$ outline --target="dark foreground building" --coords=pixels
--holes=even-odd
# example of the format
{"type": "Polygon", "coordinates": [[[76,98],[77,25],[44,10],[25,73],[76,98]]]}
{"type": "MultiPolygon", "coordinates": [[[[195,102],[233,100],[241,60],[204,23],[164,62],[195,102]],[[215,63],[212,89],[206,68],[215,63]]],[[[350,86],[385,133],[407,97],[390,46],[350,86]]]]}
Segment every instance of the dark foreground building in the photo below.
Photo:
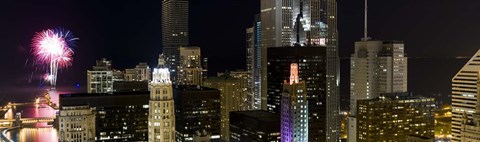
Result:
{"type": "Polygon", "coordinates": [[[145,92],[117,92],[110,94],[90,94],[86,93],[70,94],[61,94],[59,100],[61,107],[70,106],[88,106],[92,108],[95,114],[95,141],[148,141],[148,106],[150,95],[148,91],[145,92]]]}
{"type": "Polygon", "coordinates": [[[193,141],[195,135],[199,132],[203,132],[210,136],[210,140],[215,141],[220,141],[220,90],[215,89],[193,85],[178,85],[173,87],[174,102],[175,110],[175,118],[176,142],[184,142],[193,141]]]}
{"type": "Polygon", "coordinates": [[[327,124],[327,117],[334,117],[338,115],[327,113],[327,105],[337,106],[339,101],[335,101],[327,102],[327,78],[326,71],[327,67],[326,52],[326,47],[299,47],[276,47],[268,48],[267,81],[268,105],[267,107],[269,112],[280,114],[281,108],[281,98],[283,90],[283,84],[285,80],[289,80],[290,74],[290,65],[293,63],[298,63],[298,71],[299,81],[304,82],[306,86],[306,90],[308,103],[308,131],[309,141],[322,140],[326,140],[328,122],[327,124]]]}
{"type": "Polygon", "coordinates": [[[244,111],[230,112],[230,141],[233,142],[280,142],[280,115],[261,110],[257,110],[255,111],[244,111]]]}

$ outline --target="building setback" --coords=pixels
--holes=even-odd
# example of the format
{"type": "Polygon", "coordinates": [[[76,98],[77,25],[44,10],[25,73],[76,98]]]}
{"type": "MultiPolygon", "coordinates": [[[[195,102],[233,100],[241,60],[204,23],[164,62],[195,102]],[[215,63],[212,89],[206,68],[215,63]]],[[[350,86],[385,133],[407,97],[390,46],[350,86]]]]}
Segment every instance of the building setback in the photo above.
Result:
{"type": "Polygon", "coordinates": [[[280,142],[280,115],[261,110],[256,110],[254,111],[239,111],[230,113],[230,126],[231,130],[230,137],[230,142],[255,142],[253,141],[260,142],[280,142]]]}
{"type": "MultiPolygon", "coordinates": [[[[100,141],[147,141],[148,135],[148,125],[149,96],[150,92],[115,92],[110,94],[100,93],[93,93],[61,94],[59,98],[60,106],[61,108],[65,106],[87,106],[91,107],[95,115],[95,140],[100,141]]],[[[59,113],[63,113],[61,109],[59,113]]],[[[60,126],[63,122],[59,122],[60,126]]]]}
{"type": "Polygon", "coordinates": [[[194,85],[176,85],[173,89],[175,104],[176,138],[176,142],[186,142],[194,140],[198,133],[208,134],[208,139],[214,141],[218,141],[220,138],[220,91],[216,89],[201,87],[194,85]]]}
{"type": "Polygon", "coordinates": [[[407,138],[413,136],[418,137],[422,137],[430,139],[434,139],[434,118],[435,102],[433,98],[415,97],[410,97],[406,94],[383,94],[379,97],[374,99],[362,100],[358,100],[357,115],[357,141],[360,142],[381,141],[404,142],[408,140],[407,138]]]}
{"type": "Polygon", "coordinates": [[[268,49],[268,80],[268,111],[273,113],[280,114],[281,103],[281,98],[283,90],[283,84],[284,80],[288,80],[290,75],[290,67],[291,63],[298,63],[299,79],[300,81],[305,82],[308,105],[308,131],[309,141],[322,141],[327,139],[327,129],[329,126],[327,118],[336,116],[336,114],[330,114],[331,112],[327,111],[327,106],[330,103],[338,103],[334,101],[331,102],[327,101],[327,64],[326,47],[297,47],[277,47],[268,49]]]}

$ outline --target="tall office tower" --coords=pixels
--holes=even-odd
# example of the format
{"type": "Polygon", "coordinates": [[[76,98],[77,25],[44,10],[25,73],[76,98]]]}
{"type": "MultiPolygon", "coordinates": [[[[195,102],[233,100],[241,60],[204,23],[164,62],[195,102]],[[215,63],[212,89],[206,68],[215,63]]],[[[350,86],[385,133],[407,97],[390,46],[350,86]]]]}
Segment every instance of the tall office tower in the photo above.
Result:
{"type": "Polygon", "coordinates": [[[306,92],[308,103],[308,133],[309,141],[327,141],[327,135],[328,127],[333,123],[326,120],[331,117],[335,117],[335,114],[331,114],[328,110],[327,106],[331,103],[336,103],[335,101],[329,102],[327,94],[327,48],[325,47],[303,47],[297,46],[295,47],[277,47],[268,49],[268,111],[275,113],[280,114],[281,110],[281,99],[283,91],[283,81],[289,79],[290,73],[290,67],[291,63],[298,63],[299,68],[299,80],[306,83],[306,92]]]}
{"type": "Polygon", "coordinates": [[[247,89],[248,91],[248,72],[243,70],[238,70],[234,71],[230,71],[229,74],[230,76],[239,80],[240,80],[241,95],[243,100],[242,101],[243,103],[242,110],[250,110],[251,108],[250,103],[248,100],[249,95],[247,89]]]}
{"type": "Polygon", "coordinates": [[[178,85],[173,88],[175,107],[175,116],[176,142],[190,142],[194,141],[195,135],[199,132],[204,132],[208,134],[208,140],[216,141],[220,140],[220,121],[221,117],[220,112],[221,112],[220,99],[220,91],[216,89],[197,86],[198,85],[178,85]]]}
{"type": "Polygon", "coordinates": [[[285,79],[281,104],[281,140],[283,142],[308,142],[308,104],[306,91],[306,86],[304,82],[299,82],[298,69],[298,64],[292,62],[290,73],[290,79],[288,83],[285,79]]]}
{"type": "MultiPolygon", "coordinates": [[[[359,100],[376,98],[383,93],[396,93],[407,92],[407,57],[405,57],[403,42],[393,41],[394,42],[376,41],[368,41],[359,41],[355,43],[355,52],[351,57],[351,67],[350,104],[349,131],[349,138],[356,138],[356,115],[357,101],[359,100]]],[[[349,139],[349,141],[356,141],[353,139],[349,139]]]]}
{"type": "Polygon", "coordinates": [[[179,65],[179,48],[183,46],[188,46],[188,30],[189,4],[188,0],[162,0],[162,34],[163,52],[165,56],[166,60],[166,65],[170,70],[171,74],[171,78],[174,84],[176,84],[177,76],[177,68],[179,65]]]}
{"type": "Polygon", "coordinates": [[[87,70],[87,92],[90,93],[103,93],[112,92],[113,90],[113,83],[114,79],[113,75],[113,71],[111,67],[111,61],[109,61],[104,58],[96,61],[96,66],[93,66],[93,70],[87,70]]]}
{"type": "Polygon", "coordinates": [[[229,113],[233,111],[241,111],[246,110],[246,92],[242,90],[241,84],[241,80],[230,76],[228,72],[217,77],[210,77],[204,82],[204,86],[208,87],[213,88],[219,89],[221,93],[221,101],[220,99],[221,107],[221,138],[226,141],[228,141],[230,132],[229,127],[229,113]]]}
{"type": "MultiPolygon", "coordinates": [[[[247,62],[246,60],[247,65],[248,79],[248,99],[250,110],[259,110],[261,109],[266,110],[266,103],[264,103],[262,108],[262,102],[261,79],[261,73],[262,69],[261,62],[261,27],[260,14],[255,14],[255,20],[252,28],[247,28],[246,32],[247,36],[246,38],[247,44],[247,62]]],[[[266,102],[266,94],[263,97],[264,102],[266,102]]]]}
{"type": "Polygon", "coordinates": [[[143,81],[147,82],[151,80],[151,71],[147,63],[139,63],[135,68],[131,69],[126,69],[125,72],[124,77],[125,75],[125,81],[143,81]]]}
{"type": "Polygon", "coordinates": [[[170,80],[170,76],[169,72],[167,68],[155,68],[153,72],[153,78],[149,86],[150,90],[149,112],[148,123],[148,138],[150,142],[171,142],[175,141],[175,124],[174,103],[172,86],[172,82],[170,80]]]}
{"type": "Polygon", "coordinates": [[[59,129],[59,141],[62,142],[87,141],[95,141],[95,115],[92,110],[89,106],[62,106],[60,109],[58,131],[59,129]]]}
{"type": "Polygon", "coordinates": [[[202,71],[203,73],[201,62],[202,62],[201,53],[200,47],[180,47],[180,63],[178,69],[178,74],[177,83],[180,85],[202,85],[203,78],[202,75],[202,71]]]}
{"type": "Polygon", "coordinates": [[[429,139],[429,141],[433,141],[434,137],[434,132],[435,102],[433,98],[415,97],[411,97],[404,93],[392,93],[390,94],[383,94],[377,98],[362,100],[358,100],[357,115],[357,141],[362,142],[382,141],[401,142],[406,142],[408,137],[417,137],[429,139]]]}
{"type": "MultiPolygon", "coordinates": [[[[64,109],[67,107],[76,107],[80,108],[88,105],[93,111],[95,122],[95,136],[94,140],[99,141],[148,141],[148,116],[149,104],[148,106],[149,98],[149,92],[141,92],[137,91],[135,92],[124,92],[102,93],[91,93],[61,94],[59,97],[60,111],[60,115],[67,113],[71,115],[79,115],[66,110],[64,109]]],[[[84,119],[71,121],[65,119],[59,121],[60,127],[62,123],[78,123],[84,119]]],[[[72,125],[63,124],[64,127],[72,129],[72,125]]],[[[85,116],[74,116],[77,118],[81,118],[85,116]]],[[[79,130],[74,128],[73,128],[75,130],[79,130]]]]}
{"type": "MultiPolygon", "coordinates": [[[[469,118],[467,113],[465,111],[463,114],[461,125],[461,133],[460,131],[461,137],[461,141],[464,142],[476,142],[480,141],[480,94],[479,96],[477,91],[476,95],[477,101],[475,113],[474,113],[472,118],[469,118]]],[[[477,86],[479,86],[480,84],[480,82],[477,82],[477,86]]]]}
{"type": "Polygon", "coordinates": [[[262,99],[261,105],[262,110],[267,110],[267,61],[267,48],[274,47],[288,46],[292,45],[290,41],[292,28],[292,0],[261,0],[261,10],[260,17],[261,25],[260,23],[261,31],[260,52],[261,56],[260,61],[261,72],[260,73],[261,79],[260,88],[262,99]]]}
{"type": "Polygon", "coordinates": [[[462,124],[465,120],[463,119],[467,118],[471,120],[476,115],[475,114],[480,112],[475,108],[479,105],[478,100],[478,93],[479,89],[478,82],[480,81],[479,76],[480,66],[480,49],[475,54],[461,69],[452,79],[452,142],[459,142],[463,140],[462,133],[462,124]]]}
{"type": "Polygon", "coordinates": [[[279,114],[272,113],[262,110],[255,110],[253,111],[241,111],[231,112],[230,117],[230,125],[231,129],[230,138],[230,142],[280,142],[280,118],[279,114]]]}

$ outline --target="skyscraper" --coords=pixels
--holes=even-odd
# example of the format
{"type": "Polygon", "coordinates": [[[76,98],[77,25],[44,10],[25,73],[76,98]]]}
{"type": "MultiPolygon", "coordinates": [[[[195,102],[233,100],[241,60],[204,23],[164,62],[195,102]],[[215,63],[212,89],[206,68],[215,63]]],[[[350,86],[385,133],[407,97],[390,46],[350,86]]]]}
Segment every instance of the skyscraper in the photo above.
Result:
{"type": "Polygon", "coordinates": [[[359,41],[355,43],[355,52],[351,57],[350,98],[350,115],[348,124],[349,124],[349,141],[356,141],[350,138],[356,138],[356,119],[357,101],[360,100],[377,98],[381,93],[400,93],[407,92],[407,59],[404,52],[404,46],[403,42],[395,41],[390,42],[378,41],[370,41],[359,41]]]}
{"type": "Polygon", "coordinates": [[[283,90],[281,105],[281,121],[280,125],[281,131],[281,142],[308,142],[308,104],[306,91],[307,91],[305,83],[299,81],[298,70],[298,64],[293,63],[291,64],[290,79],[288,83],[285,79],[283,90]]]}
{"type": "Polygon", "coordinates": [[[331,117],[335,117],[335,114],[330,114],[327,109],[327,106],[331,103],[336,103],[335,101],[331,102],[327,101],[327,66],[327,47],[302,47],[299,46],[295,47],[274,47],[268,49],[268,108],[269,112],[280,114],[281,110],[281,101],[283,90],[283,81],[289,79],[290,73],[290,67],[291,63],[298,63],[299,74],[299,80],[306,83],[306,92],[308,103],[308,133],[309,141],[326,141],[327,137],[327,132],[330,125],[327,119],[331,117]]]}
{"type": "Polygon", "coordinates": [[[479,104],[478,101],[478,93],[479,89],[478,82],[480,81],[479,77],[480,69],[480,49],[475,54],[459,71],[452,79],[452,142],[459,142],[463,140],[467,140],[463,137],[467,135],[462,135],[462,131],[466,131],[463,127],[462,123],[468,124],[469,123],[473,123],[472,119],[479,111],[476,109],[479,104]]]}
{"type": "Polygon", "coordinates": [[[149,103],[148,132],[148,138],[150,142],[173,142],[175,139],[175,124],[174,103],[173,96],[172,83],[170,80],[170,76],[169,72],[167,68],[156,68],[153,72],[153,78],[150,84],[150,99],[149,103]]]}
{"type": "Polygon", "coordinates": [[[229,124],[229,116],[230,112],[235,111],[241,111],[246,110],[246,92],[242,90],[241,81],[240,79],[230,76],[228,72],[217,77],[210,77],[203,83],[207,87],[219,89],[221,93],[221,102],[220,100],[221,108],[221,136],[224,141],[229,141],[229,136],[230,131],[229,124]]]}
{"type": "Polygon", "coordinates": [[[179,58],[180,62],[178,68],[178,73],[177,84],[182,85],[202,85],[203,78],[202,75],[202,71],[203,73],[201,62],[202,64],[201,51],[200,47],[180,47],[179,50],[180,51],[179,58]]]}
{"type": "Polygon", "coordinates": [[[151,72],[150,68],[147,63],[139,63],[135,68],[131,69],[127,69],[125,70],[124,79],[126,81],[143,81],[147,82],[151,80],[151,72]]]}
{"type": "Polygon", "coordinates": [[[208,134],[208,140],[217,141],[220,139],[220,117],[220,91],[216,89],[204,87],[193,85],[176,85],[173,89],[175,105],[176,141],[179,142],[190,142],[194,141],[195,135],[199,132],[203,132],[208,134]]]}
{"type": "Polygon", "coordinates": [[[188,15],[189,4],[188,0],[162,0],[162,34],[163,52],[165,56],[166,60],[166,65],[170,70],[173,83],[176,83],[177,73],[177,67],[179,64],[179,48],[183,46],[188,46],[188,15]]]}
{"type": "Polygon", "coordinates": [[[251,109],[258,110],[262,109],[266,111],[266,95],[262,95],[261,86],[262,81],[261,80],[261,73],[262,69],[261,62],[261,34],[261,27],[260,14],[255,14],[255,20],[252,28],[247,28],[246,33],[247,31],[247,38],[246,36],[247,42],[247,59],[248,85],[248,102],[250,103],[251,109]],[[262,105],[262,97],[264,101],[262,105]]]}
{"type": "MultiPolygon", "coordinates": [[[[327,60],[326,88],[326,98],[329,103],[326,107],[326,110],[331,117],[326,118],[327,123],[326,138],[324,139],[313,135],[309,141],[338,141],[340,132],[340,119],[339,115],[340,111],[339,83],[340,79],[338,51],[337,30],[337,7],[336,0],[261,0],[261,64],[262,68],[261,73],[261,84],[262,98],[266,98],[267,94],[267,52],[267,48],[273,47],[290,46],[296,43],[298,38],[300,44],[305,41],[307,46],[327,46],[327,60]]],[[[262,100],[262,104],[265,104],[266,100],[262,100]]],[[[264,106],[262,109],[266,109],[264,106]]]]}

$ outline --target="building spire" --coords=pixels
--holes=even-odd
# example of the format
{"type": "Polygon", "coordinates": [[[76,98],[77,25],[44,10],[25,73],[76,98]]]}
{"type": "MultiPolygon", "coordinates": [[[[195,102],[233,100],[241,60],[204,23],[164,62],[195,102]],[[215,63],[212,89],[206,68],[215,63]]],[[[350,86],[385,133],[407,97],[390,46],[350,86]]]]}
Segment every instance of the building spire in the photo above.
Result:
{"type": "Polygon", "coordinates": [[[171,84],[170,75],[168,68],[155,68],[153,72],[153,76],[152,83],[160,83],[171,84]]]}
{"type": "Polygon", "coordinates": [[[290,73],[290,85],[299,83],[298,70],[298,65],[297,63],[293,63],[291,64],[290,73]]]}
{"type": "Polygon", "coordinates": [[[369,40],[368,33],[368,0],[364,0],[365,4],[364,15],[364,38],[363,36],[362,40],[365,41],[369,40]]]}

